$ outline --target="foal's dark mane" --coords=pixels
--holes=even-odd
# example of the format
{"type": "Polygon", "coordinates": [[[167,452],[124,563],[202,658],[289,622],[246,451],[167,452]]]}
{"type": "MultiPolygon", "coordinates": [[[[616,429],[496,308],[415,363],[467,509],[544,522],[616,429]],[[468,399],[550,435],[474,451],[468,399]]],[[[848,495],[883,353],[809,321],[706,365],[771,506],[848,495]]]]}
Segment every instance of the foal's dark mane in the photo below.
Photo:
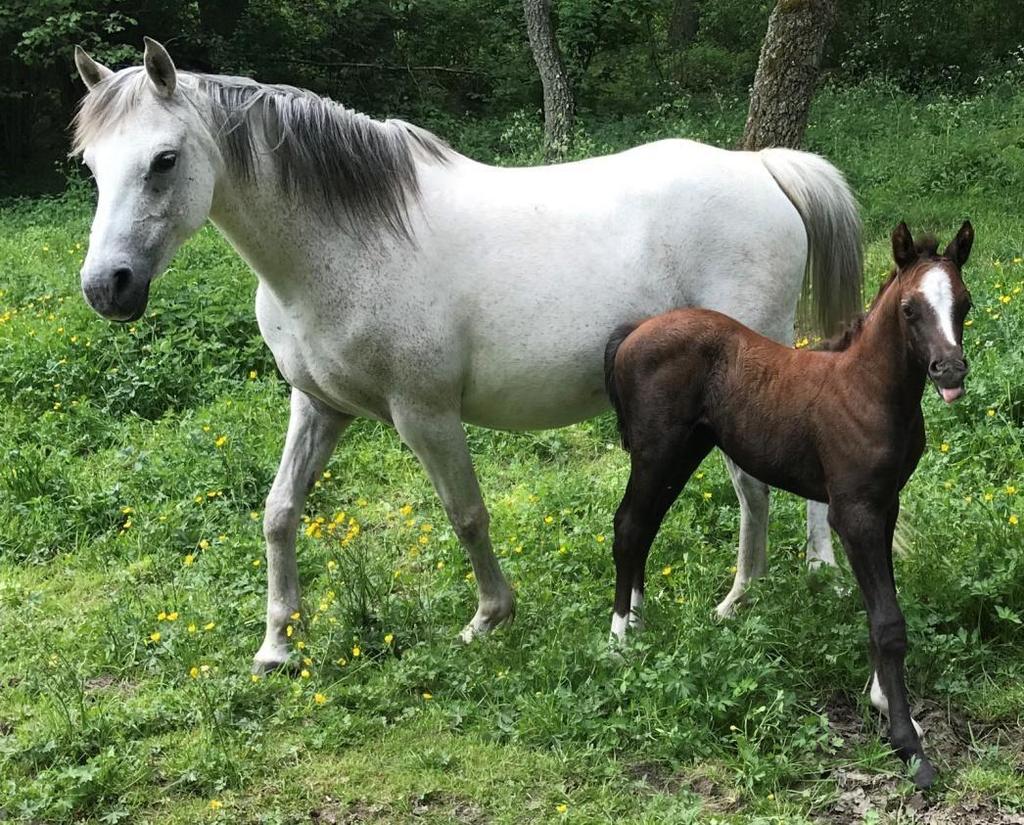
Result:
{"type": "MultiPolygon", "coordinates": [[[[899,269],[894,265],[881,285],[867,310],[859,314],[838,334],[832,338],[816,344],[812,349],[819,351],[841,352],[846,350],[860,337],[867,319],[878,304],[890,285],[895,279],[899,269]]],[[[919,259],[934,259],[940,257],[937,252],[938,242],[933,235],[924,235],[914,243],[919,259]]]]}

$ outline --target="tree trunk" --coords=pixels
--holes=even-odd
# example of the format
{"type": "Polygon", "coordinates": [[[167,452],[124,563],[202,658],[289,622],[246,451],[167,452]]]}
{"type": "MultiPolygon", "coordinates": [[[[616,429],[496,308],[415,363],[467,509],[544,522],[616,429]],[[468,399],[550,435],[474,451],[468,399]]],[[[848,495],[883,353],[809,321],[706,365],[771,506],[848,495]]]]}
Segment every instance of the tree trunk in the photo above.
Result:
{"type": "Polygon", "coordinates": [[[551,16],[551,0],[523,0],[528,35],[531,48],[541,79],[543,90],[545,126],[545,159],[552,160],[564,155],[570,147],[574,120],[574,105],[572,92],[569,81],[555,37],[551,16]]]}
{"type": "Polygon", "coordinates": [[[679,51],[692,43],[697,35],[699,24],[699,10],[695,0],[675,0],[669,19],[667,31],[667,39],[669,47],[674,51],[679,51]]]}
{"type": "Polygon", "coordinates": [[[770,18],[755,77],[748,116],[741,145],[743,149],[754,150],[776,146],[799,148],[805,131],[810,106],[817,83],[825,42],[834,22],[836,9],[835,0],[778,0],[770,18]]]}

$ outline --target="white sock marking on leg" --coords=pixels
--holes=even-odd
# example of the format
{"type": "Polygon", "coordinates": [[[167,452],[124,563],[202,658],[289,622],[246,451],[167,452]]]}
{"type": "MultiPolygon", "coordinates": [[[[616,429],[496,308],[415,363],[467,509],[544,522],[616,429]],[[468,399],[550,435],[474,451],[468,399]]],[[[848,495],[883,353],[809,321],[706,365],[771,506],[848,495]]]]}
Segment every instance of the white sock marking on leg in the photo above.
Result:
{"type": "MultiPolygon", "coordinates": [[[[889,714],[889,705],[888,700],[880,684],[877,673],[873,674],[870,691],[870,699],[873,705],[884,715],[888,718],[889,714]]],[[[916,720],[911,717],[912,724],[919,738],[923,736],[923,730],[916,720]]]]}
{"type": "Polygon", "coordinates": [[[621,616],[617,613],[613,613],[611,631],[611,635],[620,641],[624,641],[626,637],[626,631],[628,623],[628,620],[626,616],[621,616]]]}

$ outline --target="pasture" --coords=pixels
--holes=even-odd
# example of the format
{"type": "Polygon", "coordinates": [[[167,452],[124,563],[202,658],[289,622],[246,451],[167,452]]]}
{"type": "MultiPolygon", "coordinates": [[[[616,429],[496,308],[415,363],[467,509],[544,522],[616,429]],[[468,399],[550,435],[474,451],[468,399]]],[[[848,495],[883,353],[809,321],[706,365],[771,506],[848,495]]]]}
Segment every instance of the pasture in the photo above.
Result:
{"type": "MultiPolygon", "coordinates": [[[[610,415],[560,431],[516,434],[470,429],[470,441],[491,515],[493,541],[519,599],[516,622],[465,648],[455,637],[476,600],[470,567],[424,474],[392,430],[365,420],[350,428],[309,500],[298,547],[304,604],[290,628],[302,656],[301,673],[251,677],[248,666],[262,635],[265,589],[261,512],[283,441],[288,397],[253,318],[254,278],[209,225],[179,253],[140,322],[120,327],[98,319],[80,297],[78,278],[93,200],[84,183],[60,198],[6,203],[0,218],[0,821],[193,822],[806,822],[1019,822],[1024,809],[1024,394],[1024,95],[1018,85],[990,85],[973,98],[908,97],[868,85],[819,93],[806,143],[846,172],[862,204],[867,246],[865,295],[869,298],[889,267],[889,231],[901,219],[946,241],[967,216],[978,234],[965,279],[975,303],[964,340],[971,368],[966,397],[950,408],[927,392],[928,449],[905,494],[895,572],[910,637],[907,687],[941,778],[923,797],[877,735],[882,727],[861,688],[868,676],[866,621],[848,568],[810,578],[803,568],[803,504],[787,494],[773,495],[768,572],[736,619],[718,623],[711,613],[732,582],[739,513],[722,460],[712,454],[667,518],[650,557],[646,631],[633,640],[622,662],[608,655],[612,518],[629,471],[610,415]]],[[[704,107],[666,106],[645,116],[585,124],[577,152],[594,155],[672,134],[730,146],[742,129],[745,100],[704,107]]],[[[446,124],[441,135],[478,159],[508,163],[536,162],[541,136],[530,117],[483,124],[446,124]]]]}

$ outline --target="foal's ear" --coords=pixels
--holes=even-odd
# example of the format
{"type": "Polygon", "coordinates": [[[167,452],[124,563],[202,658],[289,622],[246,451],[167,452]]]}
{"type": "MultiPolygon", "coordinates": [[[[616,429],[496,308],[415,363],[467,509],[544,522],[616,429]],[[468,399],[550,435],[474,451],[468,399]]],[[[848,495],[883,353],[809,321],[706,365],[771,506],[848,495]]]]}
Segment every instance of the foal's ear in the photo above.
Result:
{"type": "Polygon", "coordinates": [[[961,269],[967,261],[973,244],[974,236],[973,227],[969,220],[965,220],[956,236],[949,244],[944,252],[944,256],[952,259],[961,269]]]}
{"type": "Polygon", "coordinates": [[[167,97],[172,95],[176,86],[176,70],[174,64],[165,48],[158,42],[148,37],[144,37],[145,48],[144,55],[144,64],[146,71],[158,94],[167,97]]]}
{"type": "Polygon", "coordinates": [[[76,45],[74,55],[75,64],[81,78],[87,88],[91,90],[99,83],[114,74],[112,70],[94,60],[80,45],[76,45]]]}
{"type": "Polygon", "coordinates": [[[917,260],[918,256],[911,233],[905,222],[901,222],[892,234],[892,248],[894,261],[900,269],[906,268],[917,260]]]}

